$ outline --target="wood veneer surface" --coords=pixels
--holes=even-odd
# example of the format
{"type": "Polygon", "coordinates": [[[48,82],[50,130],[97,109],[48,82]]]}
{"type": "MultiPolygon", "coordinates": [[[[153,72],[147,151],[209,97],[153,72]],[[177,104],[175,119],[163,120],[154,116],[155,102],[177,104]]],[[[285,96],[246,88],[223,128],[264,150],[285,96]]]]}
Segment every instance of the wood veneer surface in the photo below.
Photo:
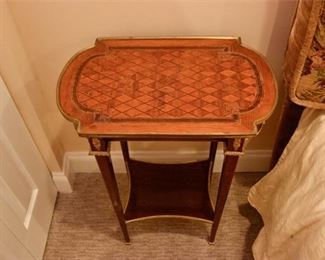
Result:
{"type": "Polygon", "coordinates": [[[257,133],[256,124],[263,122],[270,114],[276,101],[276,88],[272,72],[261,56],[250,50],[241,46],[238,39],[98,39],[94,47],[80,53],[73,58],[64,69],[58,87],[58,96],[59,106],[63,114],[76,125],[80,135],[122,136],[135,135],[252,135],[257,133]]]}

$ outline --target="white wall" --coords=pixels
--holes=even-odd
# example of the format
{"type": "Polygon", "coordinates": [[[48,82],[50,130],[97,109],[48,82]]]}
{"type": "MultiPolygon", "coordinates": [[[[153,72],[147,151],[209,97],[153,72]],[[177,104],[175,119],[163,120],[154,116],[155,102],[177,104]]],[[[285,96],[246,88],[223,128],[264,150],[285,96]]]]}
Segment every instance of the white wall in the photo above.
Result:
{"type": "Polygon", "coordinates": [[[47,165],[51,171],[61,171],[60,163],[57,159],[54,152],[55,148],[50,142],[46,132],[45,131],[41,119],[46,117],[46,107],[43,102],[44,98],[40,90],[40,87],[27,56],[26,53],[10,11],[6,0],[0,0],[0,73],[23,118],[27,126],[47,165]]]}
{"type": "MultiPolygon", "coordinates": [[[[44,121],[44,127],[54,147],[63,147],[63,151],[82,150],[87,149],[86,141],[78,137],[71,124],[65,121],[58,111],[55,100],[56,92],[56,82],[63,67],[70,57],[79,50],[92,45],[96,37],[105,36],[208,36],[229,35],[240,36],[244,45],[249,46],[266,55],[275,71],[276,75],[280,79],[282,61],[296,4],[295,0],[148,0],[14,0],[10,0],[9,5],[20,32],[20,36],[26,50],[28,57],[39,83],[39,90],[42,94],[46,103],[43,113],[44,121]]],[[[276,124],[279,116],[278,111],[268,123],[260,136],[253,141],[250,147],[256,149],[270,149],[274,140],[276,124]]],[[[152,149],[164,149],[161,144],[147,145],[152,149]]],[[[205,149],[205,144],[196,144],[196,150],[205,149]]],[[[62,156],[62,151],[56,149],[57,157],[62,156]]],[[[138,149],[144,148],[140,144],[136,144],[138,149]]]]}

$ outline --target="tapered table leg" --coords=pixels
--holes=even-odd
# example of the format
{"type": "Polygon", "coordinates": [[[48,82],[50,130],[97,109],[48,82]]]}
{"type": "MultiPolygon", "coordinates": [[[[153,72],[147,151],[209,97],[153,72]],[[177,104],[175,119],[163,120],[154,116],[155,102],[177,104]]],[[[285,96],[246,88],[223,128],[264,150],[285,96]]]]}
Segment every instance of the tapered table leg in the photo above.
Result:
{"type": "Polygon", "coordinates": [[[212,244],[215,240],[216,233],[218,228],[224,207],[233,178],[234,172],[238,159],[239,156],[228,156],[226,155],[224,159],[222,171],[220,180],[219,185],[217,199],[215,209],[215,215],[212,226],[209,241],[212,244]]]}
{"type": "Polygon", "coordinates": [[[238,150],[236,151],[232,151],[233,154],[230,155],[226,153],[223,163],[221,175],[219,183],[217,198],[215,209],[215,214],[213,222],[209,239],[209,243],[214,243],[217,231],[223,211],[231,185],[233,177],[238,160],[240,154],[243,147],[243,139],[238,139],[239,141],[238,147],[234,148],[235,144],[233,139],[229,144],[227,148],[233,150],[238,150]]]}
{"type": "Polygon", "coordinates": [[[94,154],[102,175],[108,192],[115,212],[117,217],[124,236],[125,241],[129,244],[130,240],[125,220],[123,209],[118,190],[118,188],[112,163],[110,155],[108,150],[109,142],[105,140],[102,140],[95,138],[89,140],[92,150],[91,154],[94,154]]]}
{"type": "Polygon", "coordinates": [[[214,141],[214,140],[210,142],[209,160],[209,183],[211,183],[211,179],[212,179],[214,165],[216,154],[217,149],[218,145],[218,141],[214,141]]]}

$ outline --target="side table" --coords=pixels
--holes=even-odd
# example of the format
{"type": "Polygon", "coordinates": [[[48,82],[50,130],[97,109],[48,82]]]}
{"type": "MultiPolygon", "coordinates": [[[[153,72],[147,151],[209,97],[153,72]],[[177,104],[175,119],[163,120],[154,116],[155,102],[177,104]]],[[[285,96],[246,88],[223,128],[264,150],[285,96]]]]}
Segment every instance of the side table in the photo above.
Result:
{"type": "Polygon", "coordinates": [[[239,155],[243,154],[247,140],[257,135],[265,121],[273,111],[277,97],[276,85],[272,72],[263,58],[255,52],[241,46],[239,38],[196,38],[120,39],[103,38],[96,40],[95,46],[76,54],[64,68],[58,83],[57,101],[62,114],[69,120],[73,122],[79,136],[88,138],[90,145],[90,154],[95,156],[103,177],[126,242],[130,241],[126,223],[153,217],[178,217],[202,220],[212,224],[211,233],[207,241],[213,243],[233,177],[239,155]],[[141,140],[210,141],[210,151],[207,159],[183,164],[162,164],[139,161],[130,157],[128,146],[129,140],[141,140]],[[126,207],[122,206],[110,155],[110,145],[112,141],[120,141],[130,184],[129,197],[126,207]],[[209,188],[218,143],[224,143],[224,158],[215,207],[211,202],[209,188]]]}

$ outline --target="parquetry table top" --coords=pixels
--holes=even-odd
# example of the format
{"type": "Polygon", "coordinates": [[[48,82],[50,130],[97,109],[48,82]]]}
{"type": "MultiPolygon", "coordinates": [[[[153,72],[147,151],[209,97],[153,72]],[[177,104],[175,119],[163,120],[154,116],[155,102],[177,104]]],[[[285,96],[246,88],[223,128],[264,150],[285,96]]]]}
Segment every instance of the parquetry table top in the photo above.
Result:
{"type": "Polygon", "coordinates": [[[270,69],[262,57],[253,51],[241,46],[239,39],[233,38],[225,39],[176,38],[172,39],[97,39],[95,46],[79,53],[73,57],[63,70],[58,85],[58,104],[62,112],[69,120],[74,122],[80,135],[85,136],[125,137],[132,136],[181,136],[185,135],[196,136],[220,136],[253,135],[257,133],[259,124],[263,123],[273,110],[276,100],[276,84],[270,69]]]}

